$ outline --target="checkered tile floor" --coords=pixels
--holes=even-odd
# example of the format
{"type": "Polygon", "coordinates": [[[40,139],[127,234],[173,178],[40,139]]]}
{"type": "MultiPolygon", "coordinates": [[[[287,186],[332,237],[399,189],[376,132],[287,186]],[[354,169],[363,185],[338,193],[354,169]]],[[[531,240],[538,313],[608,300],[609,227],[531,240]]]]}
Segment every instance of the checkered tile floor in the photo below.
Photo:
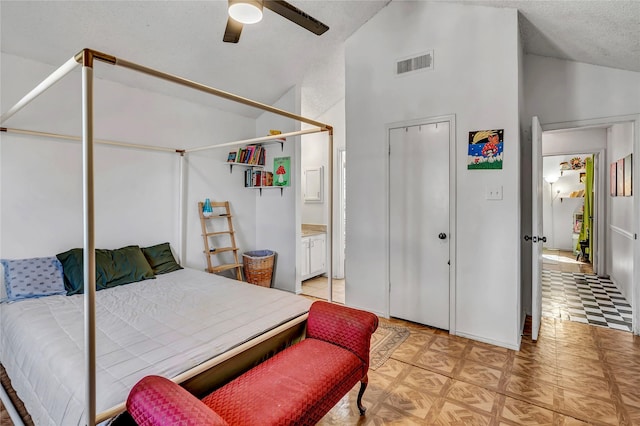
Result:
{"type": "Polygon", "coordinates": [[[542,274],[542,311],[543,316],[591,324],[626,331],[632,331],[632,310],[630,305],[612,282],[607,279],[600,278],[596,275],[572,272],[565,272],[543,269],[542,274]]]}

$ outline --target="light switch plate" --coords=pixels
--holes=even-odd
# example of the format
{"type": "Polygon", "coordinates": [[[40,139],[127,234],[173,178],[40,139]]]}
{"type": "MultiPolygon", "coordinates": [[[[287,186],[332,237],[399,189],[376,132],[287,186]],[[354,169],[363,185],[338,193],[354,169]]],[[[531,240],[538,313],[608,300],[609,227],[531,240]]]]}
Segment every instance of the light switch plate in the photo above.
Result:
{"type": "Polygon", "coordinates": [[[503,198],[503,187],[501,186],[487,186],[485,189],[485,198],[488,200],[502,200],[503,198]]]}

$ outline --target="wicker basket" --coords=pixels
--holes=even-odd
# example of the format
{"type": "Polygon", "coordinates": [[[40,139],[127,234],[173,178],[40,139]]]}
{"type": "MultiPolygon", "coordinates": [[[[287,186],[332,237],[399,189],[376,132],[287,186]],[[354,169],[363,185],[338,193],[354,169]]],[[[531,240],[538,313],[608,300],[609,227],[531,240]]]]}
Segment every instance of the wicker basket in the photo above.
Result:
{"type": "Polygon", "coordinates": [[[258,250],[243,253],[244,274],[247,282],[265,287],[271,287],[273,269],[275,254],[275,252],[270,250],[258,250]]]}

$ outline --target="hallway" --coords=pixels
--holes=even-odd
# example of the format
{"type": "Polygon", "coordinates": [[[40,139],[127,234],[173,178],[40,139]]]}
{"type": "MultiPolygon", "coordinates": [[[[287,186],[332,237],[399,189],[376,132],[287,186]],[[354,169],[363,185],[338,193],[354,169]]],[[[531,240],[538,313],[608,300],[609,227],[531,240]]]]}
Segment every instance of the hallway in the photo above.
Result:
{"type": "Polygon", "coordinates": [[[542,286],[542,316],[578,322],[632,332],[632,311],[630,305],[616,287],[610,280],[594,275],[590,264],[576,260],[571,252],[552,250],[544,250],[543,257],[542,286]]]}

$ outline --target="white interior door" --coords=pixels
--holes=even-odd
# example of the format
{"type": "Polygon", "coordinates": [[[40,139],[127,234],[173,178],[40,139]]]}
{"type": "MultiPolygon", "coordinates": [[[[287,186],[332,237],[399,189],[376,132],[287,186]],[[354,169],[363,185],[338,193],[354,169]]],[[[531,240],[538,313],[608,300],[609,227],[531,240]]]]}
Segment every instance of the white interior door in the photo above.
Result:
{"type": "Polygon", "coordinates": [[[531,239],[532,245],[532,340],[537,340],[541,324],[542,304],[541,280],[542,260],[542,247],[544,243],[540,240],[543,236],[542,201],[542,129],[537,116],[532,117],[532,232],[531,239]]]}
{"type": "Polygon", "coordinates": [[[390,129],[389,191],[390,213],[389,239],[390,243],[390,315],[396,317],[444,329],[449,329],[449,239],[450,235],[449,216],[449,121],[430,124],[390,129]]]}

